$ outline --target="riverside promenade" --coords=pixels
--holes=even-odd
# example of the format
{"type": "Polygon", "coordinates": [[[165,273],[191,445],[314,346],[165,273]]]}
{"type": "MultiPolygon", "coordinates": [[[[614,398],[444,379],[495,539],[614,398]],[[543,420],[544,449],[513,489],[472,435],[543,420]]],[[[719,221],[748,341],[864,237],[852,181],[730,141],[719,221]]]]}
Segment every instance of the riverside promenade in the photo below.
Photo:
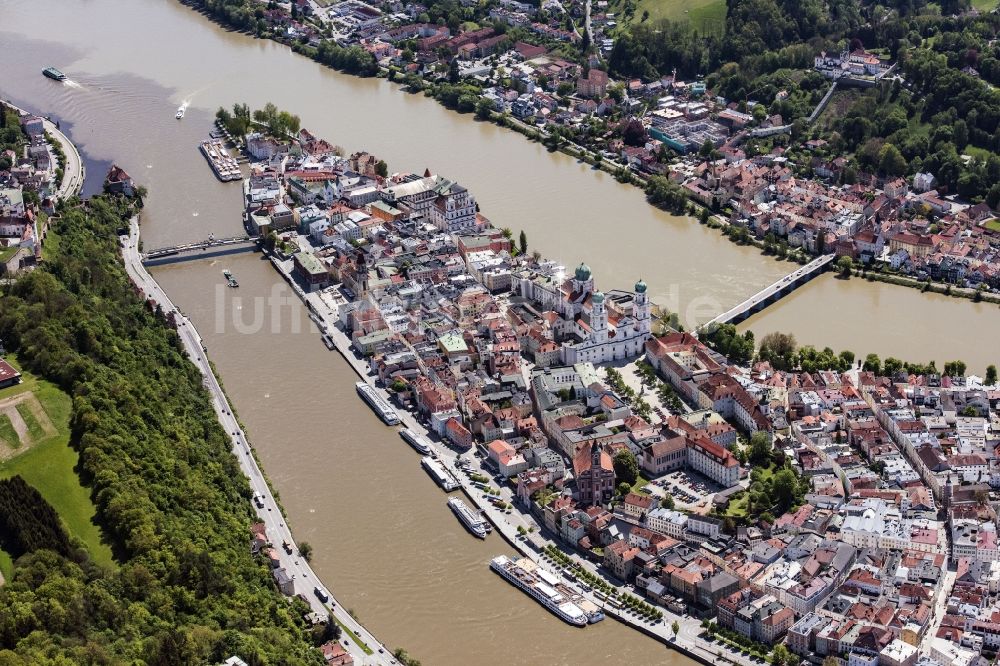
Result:
{"type": "MultiPolygon", "coordinates": [[[[82,158],[77,148],[61,130],[48,118],[42,117],[44,129],[55,141],[59,143],[66,158],[62,182],[57,190],[58,198],[65,199],[75,195],[81,191],[86,176],[82,158]]],[[[4,104],[16,110],[23,115],[33,115],[28,111],[20,108],[7,100],[3,100],[4,104]]]]}
{"type": "MultiPolygon", "coordinates": [[[[472,464],[473,471],[492,476],[494,472],[484,468],[480,459],[470,455],[463,456],[444,444],[408,411],[396,408],[401,427],[408,428],[424,437],[432,447],[435,455],[457,479],[463,492],[495,527],[498,533],[518,552],[552,571],[558,567],[542,552],[548,546],[554,546],[567,553],[579,565],[602,578],[620,592],[639,596],[626,585],[609,576],[594,563],[568,551],[561,543],[546,536],[533,517],[520,510],[510,488],[506,485],[501,488],[502,499],[516,508],[509,514],[493,505],[486,494],[474,486],[470,477],[456,467],[459,457],[472,464]],[[518,534],[519,527],[530,531],[526,534],[518,534]]],[[[665,618],[658,622],[650,622],[631,612],[609,606],[591,592],[584,592],[583,596],[602,609],[608,615],[702,663],[709,664],[732,664],[736,666],[759,666],[759,662],[721,644],[707,641],[700,637],[703,631],[700,621],[694,618],[676,615],[659,606],[665,618]],[[679,626],[678,635],[674,635],[671,624],[676,621],[679,626]]],[[[310,311],[310,318],[324,334],[328,335],[336,348],[361,380],[372,386],[385,399],[394,405],[389,392],[378,386],[368,364],[354,352],[351,340],[340,327],[338,308],[321,297],[320,292],[305,292],[292,275],[293,260],[282,260],[272,255],[271,262],[310,311]]]]}
{"type": "Polygon", "coordinates": [[[267,536],[276,547],[281,565],[293,581],[296,594],[307,600],[313,611],[324,617],[331,612],[345,630],[340,641],[358,665],[373,666],[396,664],[388,648],[382,644],[337,601],[332,593],[319,579],[307,561],[300,556],[290,529],[250,448],[250,444],[232,408],[209,363],[207,349],[193,324],[178,310],[155,280],[145,269],[139,249],[139,219],[132,217],[129,236],[120,236],[122,254],[129,277],[145,298],[159,305],[163,312],[173,314],[178,333],[188,356],[204,377],[204,384],[210,395],[217,417],[231,438],[233,452],[255,495],[263,496],[263,507],[254,507],[261,522],[265,523],[267,536]],[[327,592],[330,601],[324,603],[317,598],[313,589],[317,587],[327,592]],[[291,553],[286,552],[279,544],[285,541],[292,545],[291,553]]]}

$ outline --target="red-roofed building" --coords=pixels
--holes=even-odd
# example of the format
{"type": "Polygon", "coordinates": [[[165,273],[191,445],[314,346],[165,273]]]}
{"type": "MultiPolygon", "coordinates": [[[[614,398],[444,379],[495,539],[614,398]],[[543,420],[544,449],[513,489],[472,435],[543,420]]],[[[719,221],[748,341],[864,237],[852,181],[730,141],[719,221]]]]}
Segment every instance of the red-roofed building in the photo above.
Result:
{"type": "Polygon", "coordinates": [[[0,359],[0,389],[12,386],[21,382],[21,373],[19,372],[8,363],[2,359],[0,359]]]}
{"type": "Polygon", "coordinates": [[[639,519],[651,509],[655,507],[655,499],[651,496],[630,492],[623,498],[620,508],[622,512],[634,518],[639,519]]]}
{"type": "Polygon", "coordinates": [[[472,433],[457,419],[453,417],[445,423],[445,432],[449,440],[456,446],[466,450],[471,449],[473,442],[472,433]]]}
{"type": "Polygon", "coordinates": [[[131,197],[135,194],[134,182],[127,172],[116,164],[113,164],[106,178],[105,184],[105,188],[109,193],[116,194],[120,194],[131,197]]]}
{"type": "Polygon", "coordinates": [[[615,574],[615,576],[624,581],[628,581],[632,577],[634,570],[634,559],[641,551],[640,549],[629,545],[626,541],[621,540],[617,540],[608,545],[604,551],[604,565],[615,574]]]}
{"type": "Polygon", "coordinates": [[[354,662],[353,658],[338,641],[329,641],[321,646],[321,651],[328,666],[353,666],[354,662]]]}
{"type": "Polygon", "coordinates": [[[648,473],[655,476],[684,467],[687,460],[686,440],[682,435],[676,435],[656,442],[646,448],[640,461],[643,469],[648,473]]]}
{"type": "Polygon", "coordinates": [[[739,463],[730,451],[703,436],[696,436],[688,439],[688,463],[690,467],[708,477],[714,481],[727,488],[737,484],[739,480],[740,470],[739,463]]]}

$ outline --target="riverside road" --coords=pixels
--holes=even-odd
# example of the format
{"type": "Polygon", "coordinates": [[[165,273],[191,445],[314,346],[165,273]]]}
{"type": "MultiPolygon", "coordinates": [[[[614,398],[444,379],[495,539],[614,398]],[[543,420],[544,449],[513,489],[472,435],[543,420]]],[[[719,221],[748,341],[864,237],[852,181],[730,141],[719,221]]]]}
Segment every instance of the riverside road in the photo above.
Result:
{"type": "Polygon", "coordinates": [[[263,508],[255,508],[260,520],[265,524],[268,537],[272,543],[287,542],[292,545],[291,553],[276,547],[281,565],[293,580],[296,594],[308,600],[312,610],[324,616],[329,612],[373,652],[369,655],[345,633],[341,638],[341,643],[352,655],[356,664],[367,665],[397,664],[388,649],[338,603],[328,588],[322,584],[308,563],[299,554],[290,530],[250,449],[250,445],[229,403],[210,366],[202,339],[193,325],[173,304],[158,284],[144,268],[139,250],[139,223],[134,217],[130,223],[130,235],[121,237],[122,254],[129,277],[147,299],[153,300],[165,313],[175,313],[178,333],[190,359],[203,374],[205,384],[220,422],[232,438],[233,450],[254,494],[263,497],[263,508]],[[313,592],[317,586],[328,593],[329,601],[323,604],[313,592]]]}

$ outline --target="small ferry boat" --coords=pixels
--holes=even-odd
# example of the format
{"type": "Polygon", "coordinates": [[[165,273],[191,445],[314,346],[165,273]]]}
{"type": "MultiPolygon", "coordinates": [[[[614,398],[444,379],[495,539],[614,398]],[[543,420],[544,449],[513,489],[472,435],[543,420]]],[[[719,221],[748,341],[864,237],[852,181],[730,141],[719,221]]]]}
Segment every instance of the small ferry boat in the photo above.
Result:
{"type": "Polygon", "coordinates": [[[185,108],[183,105],[179,107],[178,108],[175,115],[176,120],[177,119],[181,119],[184,117],[185,113],[185,108]]]}
{"type": "Polygon", "coordinates": [[[422,454],[426,455],[430,455],[432,451],[431,447],[425,440],[412,430],[406,428],[400,431],[401,437],[415,449],[422,454]]]}
{"type": "Polygon", "coordinates": [[[505,555],[500,555],[491,559],[490,568],[513,585],[528,594],[551,612],[569,624],[580,627],[586,626],[589,621],[588,614],[570,597],[575,596],[560,583],[557,576],[541,568],[533,561],[528,558],[522,558],[515,561],[505,555]]]}
{"type": "Polygon", "coordinates": [[[320,337],[329,350],[333,350],[335,347],[335,343],[331,337],[327,334],[324,334],[320,337]]]}
{"type": "Polygon", "coordinates": [[[486,527],[487,522],[478,512],[474,511],[460,499],[456,497],[452,497],[447,500],[448,505],[463,524],[473,535],[484,540],[488,533],[486,527]]]}
{"type": "Polygon", "coordinates": [[[460,487],[457,481],[445,468],[439,461],[429,456],[426,456],[421,459],[421,465],[427,471],[443,490],[450,492],[460,487]]]}
{"type": "Polygon", "coordinates": [[[370,407],[374,410],[387,425],[397,425],[400,421],[398,415],[388,402],[380,396],[372,386],[365,382],[361,381],[356,383],[356,390],[370,407]]]}
{"type": "Polygon", "coordinates": [[[234,288],[239,287],[239,283],[228,269],[223,271],[223,275],[227,281],[229,287],[234,288]]]}
{"type": "Polygon", "coordinates": [[[53,67],[48,67],[43,70],[43,75],[51,79],[58,81],[63,81],[67,79],[66,75],[59,70],[53,67]]]}

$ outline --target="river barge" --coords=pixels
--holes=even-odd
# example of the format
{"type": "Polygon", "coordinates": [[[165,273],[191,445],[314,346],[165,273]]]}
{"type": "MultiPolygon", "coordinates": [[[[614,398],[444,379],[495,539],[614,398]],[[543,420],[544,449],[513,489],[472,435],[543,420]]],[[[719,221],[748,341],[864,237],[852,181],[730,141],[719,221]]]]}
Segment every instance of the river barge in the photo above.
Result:
{"type": "Polygon", "coordinates": [[[396,425],[400,423],[399,418],[396,412],[391,406],[372,386],[365,382],[360,381],[356,383],[356,389],[359,394],[365,401],[379,416],[387,425],[396,425]]]}

